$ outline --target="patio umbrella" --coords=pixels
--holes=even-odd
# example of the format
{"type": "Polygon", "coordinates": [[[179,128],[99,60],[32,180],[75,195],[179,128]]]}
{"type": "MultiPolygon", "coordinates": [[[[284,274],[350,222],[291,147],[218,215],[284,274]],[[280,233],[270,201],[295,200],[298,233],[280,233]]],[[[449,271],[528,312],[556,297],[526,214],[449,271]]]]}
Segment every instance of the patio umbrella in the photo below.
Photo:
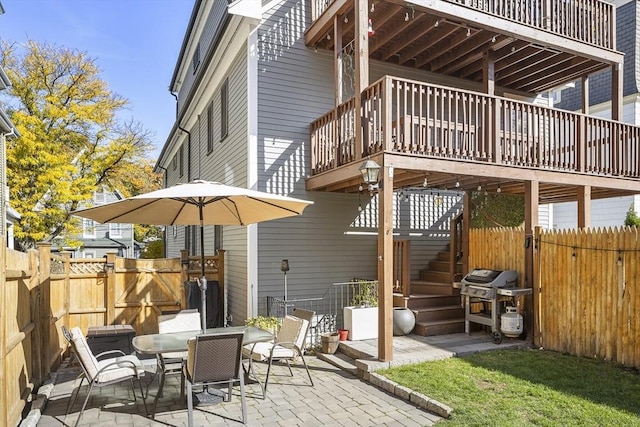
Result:
{"type": "Polygon", "coordinates": [[[220,183],[201,180],[196,180],[189,183],[181,184],[132,197],[115,202],[73,212],[73,214],[94,220],[100,223],[132,223],[152,225],[200,225],[201,267],[202,278],[200,282],[202,305],[201,313],[203,330],[206,329],[206,287],[204,253],[204,225],[238,225],[242,226],[301,214],[305,208],[314,202],[225,185],[220,183]]]}

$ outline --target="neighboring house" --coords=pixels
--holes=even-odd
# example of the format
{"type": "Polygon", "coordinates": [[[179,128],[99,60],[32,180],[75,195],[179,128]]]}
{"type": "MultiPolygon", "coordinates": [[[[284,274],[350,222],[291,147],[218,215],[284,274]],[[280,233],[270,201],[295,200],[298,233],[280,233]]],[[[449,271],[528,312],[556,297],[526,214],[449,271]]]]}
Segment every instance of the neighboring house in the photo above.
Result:
{"type": "MultiPolygon", "coordinates": [[[[108,253],[116,253],[118,257],[139,258],[141,250],[140,244],[134,240],[134,231],[133,224],[121,224],[117,223],[99,224],[89,219],[81,218],[82,224],[82,233],[77,235],[66,236],[69,239],[82,242],[79,246],[74,248],[66,247],[60,248],[67,251],[73,251],[73,258],[102,258],[108,253]]],[[[119,192],[115,191],[95,191],[93,199],[93,206],[114,202],[123,198],[119,192]]],[[[60,236],[61,241],[65,236],[60,236]]]]}
{"type": "MultiPolygon", "coordinates": [[[[616,0],[617,42],[618,49],[625,54],[624,61],[624,92],[622,121],[636,125],[640,125],[640,5],[637,0],[616,0]]],[[[614,227],[623,225],[628,211],[633,206],[635,212],[640,214],[640,195],[631,195],[622,197],[594,200],[591,207],[591,227],[614,227]]],[[[589,114],[606,118],[611,118],[611,72],[604,72],[589,78],[589,114]]],[[[568,202],[549,205],[549,228],[563,229],[576,227],[577,223],[575,202],[568,202]]],[[[582,81],[576,81],[572,87],[556,92],[554,103],[557,108],[575,111],[580,111],[582,107],[581,95],[582,81]]]]}
{"type": "MultiPolygon", "coordinates": [[[[474,190],[524,195],[526,202],[525,233],[529,236],[540,222],[539,204],[576,200],[580,225],[587,225],[590,199],[638,192],[637,150],[625,164],[607,151],[617,154],[624,143],[638,144],[640,128],[624,127],[630,139],[623,141],[610,131],[611,123],[594,121],[592,127],[611,137],[596,138],[586,131],[589,147],[599,147],[599,155],[584,152],[576,139],[587,128],[575,128],[580,121],[568,113],[532,104],[539,94],[602,70],[613,69],[615,81],[620,83],[622,54],[616,51],[610,24],[615,11],[609,3],[597,1],[589,18],[562,20],[581,13],[581,3],[437,0],[391,1],[333,0],[236,1],[196,0],[169,88],[177,101],[177,119],[157,161],[156,170],[164,172],[166,186],[199,178],[315,201],[301,216],[244,227],[206,227],[205,251],[225,248],[226,313],[238,324],[251,315],[264,314],[266,296],[283,296],[282,258],[289,260],[288,293],[290,299],[322,296],[330,284],[358,277],[380,280],[381,318],[391,319],[391,307],[417,295],[400,295],[394,275],[394,244],[400,240],[410,241],[411,280],[419,279],[424,266],[449,244],[450,220],[456,218],[462,201],[463,241],[470,222],[469,196],[474,190]],[[370,190],[361,173],[366,159],[375,161],[382,170],[370,190]]],[[[181,248],[198,254],[196,227],[174,227],[166,237],[167,256],[176,256],[181,248]]],[[[389,322],[381,322],[379,357],[386,361],[391,350],[389,322]]],[[[530,286],[533,245],[522,245],[527,254],[527,272],[520,285],[530,286]]],[[[614,99],[614,117],[620,118],[621,95],[615,84],[609,97],[614,99]]],[[[464,242],[458,254],[464,270],[469,269],[464,242]]]]}
{"type": "MultiPolygon", "coordinates": [[[[6,171],[7,166],[6,157],[6,139],[20,136],[4,110],[0,107],[0,235],[5,236],[8,248],[14,249],[13,229],[13,225],[20,217],[18,213],[10,207],[9,194],[6,171]]],[[[5,90],[10,86],[10,82],[4,70],[0,66],[0,90],[5,90]]],[[[0,2],[0,15],[4,15],[5,10],[0,2]]]]}

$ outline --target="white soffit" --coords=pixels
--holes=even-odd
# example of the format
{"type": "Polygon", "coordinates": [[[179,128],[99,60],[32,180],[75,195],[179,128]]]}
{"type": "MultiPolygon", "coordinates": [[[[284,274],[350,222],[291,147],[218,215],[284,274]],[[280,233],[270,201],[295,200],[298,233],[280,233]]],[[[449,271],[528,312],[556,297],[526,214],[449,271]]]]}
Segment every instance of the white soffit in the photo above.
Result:
{"type": "Polygon", "coordinates": [[[260,20],[262,17],[262,13],[261,0],[235,0],[228,6],[228,10],[230,14],[232,14],[260,20]]]}

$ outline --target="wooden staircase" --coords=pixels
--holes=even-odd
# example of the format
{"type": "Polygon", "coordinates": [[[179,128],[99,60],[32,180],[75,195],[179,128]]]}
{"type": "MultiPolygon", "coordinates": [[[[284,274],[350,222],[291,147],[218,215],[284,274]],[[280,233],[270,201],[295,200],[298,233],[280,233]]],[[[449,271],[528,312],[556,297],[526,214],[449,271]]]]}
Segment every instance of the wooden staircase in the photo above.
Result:
{"type": "Polygon", "coordinates": [[[454,289],[450,280],[449,269],[450,251],[441,251],[435,261],[430,261],[427,269],[421,271],[419,280],[411,280],[411,296],[405,297],[401,294],[394,294],[394,307],[408,307],[415,313],[416,323],[413,333],[424,336],[441,335],[464,332],[464,311],[459,289],[454,289]]]}

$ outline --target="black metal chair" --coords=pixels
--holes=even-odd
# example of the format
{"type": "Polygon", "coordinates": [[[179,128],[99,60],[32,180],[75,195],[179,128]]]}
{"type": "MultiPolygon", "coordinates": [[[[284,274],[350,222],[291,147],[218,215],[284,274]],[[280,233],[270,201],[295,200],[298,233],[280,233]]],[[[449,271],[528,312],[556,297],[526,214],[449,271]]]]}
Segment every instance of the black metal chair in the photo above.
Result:
{"type": "Polygon", "coordinates": [[[240,385],[240,389],[242,413],[242,422],[246,425],[246,406],[244,384],[244,376],[241,365],[243,333],[218,333],[214,334],[201,334],[188,341],[188,355],[184,368],[187,390],[188,418],[188,425],[193,427],[193,385],[200,385],[204,386],[227,383],[228,387],[226,398],[227,402],[231,400],[233,385],[238,381],[240,385]]]}
{"type": "Polygon", "coordinates": [[[83,372],[80,376],[81,380],[76,390],[72,393],[65,417],[78,398],[80,390],[85,378],[90,386],[78,417],[74,425],[78,426],[92,391],[94,387],[102,387],[128,380],[130,381],[134,398],[137,401],[133,379],[137,379],[145,408],[146,416],[148,412],[140,378],[144,375],[144,368],[140,360],[135,355],[126,355],[120,350],[107,351],[94,356],[80,328],[75,327],[70,331],[62,325],[62,332],[64,336],[71,345],[83,372]],[[100,358],[117,354],[121,356],[99,360],[100,358]]]}

